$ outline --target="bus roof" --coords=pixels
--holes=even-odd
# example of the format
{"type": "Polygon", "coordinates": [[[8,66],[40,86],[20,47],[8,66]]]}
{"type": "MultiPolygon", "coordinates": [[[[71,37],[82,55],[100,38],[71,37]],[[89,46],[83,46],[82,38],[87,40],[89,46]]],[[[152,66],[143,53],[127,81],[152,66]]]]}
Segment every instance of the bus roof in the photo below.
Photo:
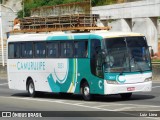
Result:
{"type": "Polygon", "coordinates": [[[62,39],[60,40],[79,39],[87,39],[91,36],[96,36],[102,38],[110,38],[119,37],[136,36],[144,36],[143,34],[130,32],[116,32],[100,31],[93,31],[89,33],[70,33],[60,32],[44,33],[29,34],[25,34],[11,35],[10,36],[8,40],[8,42],[13,41],[34,41],[51,40],[53,39],[57,40],[62,39]]]}

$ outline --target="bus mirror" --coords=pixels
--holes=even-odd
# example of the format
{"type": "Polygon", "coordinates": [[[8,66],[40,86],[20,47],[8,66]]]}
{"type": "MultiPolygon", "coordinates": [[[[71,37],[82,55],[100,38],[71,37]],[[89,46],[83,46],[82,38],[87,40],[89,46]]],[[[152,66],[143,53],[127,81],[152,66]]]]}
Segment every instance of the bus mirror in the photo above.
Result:
{"type": "Polygon", "coordinates": [[[154,52],[152,48],[151,50],[151,57],[155,56],[154,55],[154,52]]]}
{"type": "Polygon", "coordinates": [[[106,51],[105,50],[101,50],[101,53],[102,59],[105,59],[107,54],[106,55],[106,51]]]}
{"type": "Polygon", "coordinates": [[[149,48],[151,57],[155,56],[154,55],[154,49],[153,51],[152,46],[148,46],[149,48]]]}

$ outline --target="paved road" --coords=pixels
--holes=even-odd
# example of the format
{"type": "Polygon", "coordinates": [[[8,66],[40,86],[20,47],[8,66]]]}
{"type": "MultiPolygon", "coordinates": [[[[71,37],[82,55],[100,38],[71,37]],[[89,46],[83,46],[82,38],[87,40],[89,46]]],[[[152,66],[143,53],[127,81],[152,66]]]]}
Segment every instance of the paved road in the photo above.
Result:
{"type": "MultiPolygon", "coordinates": [[[[134,93],[131,99],[132,100],[122,101],[119,95],[105,96],[96,96],[93,101],[84,101],[80,95],[67,95],[51,94],[47,93],[42,96],[40,96],[36,98],[32,98],[28,97],[28,94],[24,91],[11,90],[9,89],[8,88],[7,80],[3,79],[3,81],[1,78],[0,83],[0,111],[114,111],[110,114],[114,114],[113,116],[119,115],[117,114],[121,112],[124,116],[129,114],[125,111],[148,111],[152,113],[154,111],[160,111],[160,83],[153,83],[153,88],[152,92],[142,93],[134,93]]],[[[100,119],[106,120],[106,118],[102,117],[95,117],[93,118],[89,117],[85,117],[85,119],[89,119],[102,120],[100,119]]],[[[154,117],[149,117],[145,118],[143,117],[139,117],[138,120],[155,119],[160,119],[160,118],[154,117]]],[[[63,119],[70,119],[68,120],[74,119],[69,117],[65,118],[61,117],[63,118],[56,118],[60,120],[63,119]]],[[[120,118],[118,117],[111,117],[110,119],[114,120],[118,120],[120,118]]],[[[122,120],[127,119],[127,117],[123,118],[121,118],[122,120]]],[[[83,118],[79,117],[75,119],[82,119],[83,118]]],[[[129,117],[129,119],[134,119],[136,118],[129,117]]],[[[95,114],[93,113],[84,113],[87,114],[95,114]]],[[[128,113],[130,114],[134,116],[134,114],[132,113],[128,113]]],[[[52,118],[47,118],[50,119],[52,118]]]]}

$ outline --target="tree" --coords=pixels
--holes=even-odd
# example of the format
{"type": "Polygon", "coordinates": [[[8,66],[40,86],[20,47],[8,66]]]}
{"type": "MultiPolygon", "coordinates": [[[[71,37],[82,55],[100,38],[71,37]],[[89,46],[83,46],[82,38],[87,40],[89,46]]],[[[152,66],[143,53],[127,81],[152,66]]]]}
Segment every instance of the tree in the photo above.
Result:
{"type": "Polygon", "coordinates": [[[107,5],[112,4],[118,1],[119,0],[92,0],[92,6],[94,6],[107,5]]]}
{"type": "MultiPolygon", "coordinates": [[[[80,2],[83,0],[23,0],[23,3],[22,4],[24,8],[24,16],[26,17],[30,16],[31,12],[30,14],[31,9],[43,6],[50,6],[62,4],[65,4],[73,2],[80,2]]],[[[111,4],[116,1],[114,0],[91,0],[92,6],[96,6],[103,5],[111,4]]],[[[22,18],[23,16],[23,10],[21,10],[17,13],[18,17],[18,18],[22,18]]]]}

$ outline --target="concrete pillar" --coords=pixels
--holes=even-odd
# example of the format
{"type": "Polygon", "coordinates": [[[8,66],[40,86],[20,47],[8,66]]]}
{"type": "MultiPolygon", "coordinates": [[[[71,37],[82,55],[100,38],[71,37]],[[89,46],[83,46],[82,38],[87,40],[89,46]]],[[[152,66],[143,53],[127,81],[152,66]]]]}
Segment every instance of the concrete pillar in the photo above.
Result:
{"type": "Polygon", "coordinates": [[[104,26],[108,26],[108,20],[101,20],[101,21],[104,26]]]}
{"type": "Polygon", "coordinates": [[[151,44],[153,48],[155,53],[159,52],[158,51],[158,17],[152,17],[148,18],[149,22],[148,20],[149,27],[152,27],[148,29],[148,33],[152,36],[150,36],[151,44]]]}
{"type": "Polygon", "coordinates": [[[112,29],[109,31],[113,31],[126,32],[131,32],[132,30],[132,19],[116,19],[118,20],[113,20],[113,21],[108,23],[109,26],[112,26],[112,29]]]}
{"type": "MultiPolygon", "coordinates": [[[[124,19],[126,23],[127,26],[128,24],[128,29],[131,29],[128,31],[132,31],[132,18],[128,18],[124,19]]],[[[123,27],[123,26],[122,25],[122,27],[123,27]]]]}
{"type": "Polygon", "coordinates": [[[156,19],[158,18],[135,18],[131,21],[133,21],[132,31],[135,32],[144,34],[146,36],[147,40],[149,46],[153,46],[152,47],[154,51],[154,52],[158,52],[158,31],[157,27],[156,23],[157,25],[156,19]]]}
{"type": "Polygon", "coordinates": [[[121,19],[121,23],[122,31],[125,32],[131,32],[132,30],[132,19],[121,19]]]}
{"type": "Polygon", "coordinates": [[[118,32],[122,31],[122,26],[121,28],[122,24],[121,26],[122,22],[121,24],[121,19],[116,19],[118,20],[113,20],[108,22],[108,26],[112,26],[112,29],[109,31],[120,31],[118,32]]]}

